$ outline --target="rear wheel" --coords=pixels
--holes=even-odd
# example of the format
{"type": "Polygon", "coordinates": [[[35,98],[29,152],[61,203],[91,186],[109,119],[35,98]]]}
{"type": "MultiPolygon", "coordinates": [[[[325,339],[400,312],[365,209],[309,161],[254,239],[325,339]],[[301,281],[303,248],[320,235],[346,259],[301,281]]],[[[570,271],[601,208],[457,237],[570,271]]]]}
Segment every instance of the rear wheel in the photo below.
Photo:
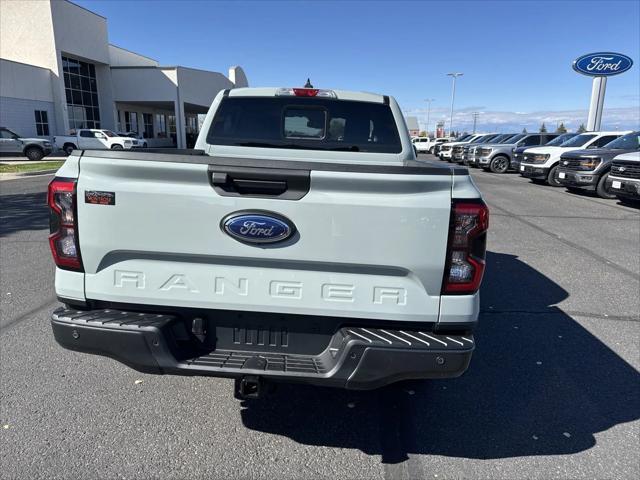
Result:
{"type": "Polygon", "coordinates": [[[111,149],[114,150],[123,150],[123,147],[122,146],[118,144],[113,144],[115,145],[112,145],[111,149]]]}
{"type": "Polygon", "coordinates": [[[63,146],[63,151],[68,155],[69,155],[73,152],[72,151],[76,149],[76,147],[74,144],[68,143],[63,146]]]}
{"type": "Polygon", "coordinates": [[[37,161],[41,160],[44,156],[44,154],[43,150],[37,147],[30,147],[25,150],[25,155],[29,160],[33,161],[37,161]]]}
{"type": "Polygon", "coordinates": [[[508,170],[509,166],[509,158],[503,155],[498,155],[492,159],[489,166],[489,170],[494,173],[504,173],[508,170]]]}
{"type": "Polygon", "coordinates": [[[552,168],[551,168],[547,177],[547,182],[550,186],[555,187],[559,187],[564,186],[559,182],[558,177],[558,165],[556,165],[552,168]]]}
{"type": "Polygon", "coordinates": [[[606,186],[606,182],[609,177],[609,173],[605,173],[598,182],[596,189],[596,193],[602,198],[609,199],[613,199],[617,196],[608,191],[606,186]]]}

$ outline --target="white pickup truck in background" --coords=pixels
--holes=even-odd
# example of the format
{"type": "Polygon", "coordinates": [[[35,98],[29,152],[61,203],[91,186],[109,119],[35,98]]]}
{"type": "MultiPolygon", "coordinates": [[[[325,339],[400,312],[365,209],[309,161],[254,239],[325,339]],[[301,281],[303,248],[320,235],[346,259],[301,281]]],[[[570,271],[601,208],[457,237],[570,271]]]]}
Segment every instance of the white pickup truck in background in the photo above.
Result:
{"type": "Polygon", "coordinates": [[[219,92],[206,117],[195,150],[160,153],[87,150],[72,153],[50,184],[48,198],[51,214],[50,246],[56,266],[55,289],[62,306],[52,314],[53,332],[58,343],[68,349],[108,356],[144,372],[234,377],[238,397],[259,396],[265,381],[289,381],[356,389],[370,389],[404,379],[456,377],[466,371],[475,345],[473,335],[479,311],[479,289],[484,270],[488,211],[466,168],[417,161],[401,111],[394,98],[374,94],[306,88],[242,88],[219,92]]]}
{"type": "Polygon", "coordinates": [[[64,151],[68,154],[77,149],[81,150],[90,149],[106,149],[119,150],[135,148],[143,145],[139,140],[128,137],[121,136],[109,130],[97,129],[80,129],[72,132],[69,136],[54,136],[53,141],[56,148],[64,151]]]}

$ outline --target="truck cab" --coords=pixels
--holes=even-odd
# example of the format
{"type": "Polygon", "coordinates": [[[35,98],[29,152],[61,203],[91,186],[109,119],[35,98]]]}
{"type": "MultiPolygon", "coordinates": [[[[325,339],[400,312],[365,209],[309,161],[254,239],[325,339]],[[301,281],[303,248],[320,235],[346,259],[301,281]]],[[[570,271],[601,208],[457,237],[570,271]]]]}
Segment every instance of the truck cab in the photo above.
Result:
{"type": "Polygon", "coordinates": [[[506,173],[510,167],[513,153],[518,147],[532,148],[536,146],[544,145],[558,136],[558,134],[540,133],[532,134],[521,134],[511,137],[508,142],[504,142],[498,145],[488,145],[483,147],[478,150],[478,165],[484,169],[496,173],[506,173]]]}

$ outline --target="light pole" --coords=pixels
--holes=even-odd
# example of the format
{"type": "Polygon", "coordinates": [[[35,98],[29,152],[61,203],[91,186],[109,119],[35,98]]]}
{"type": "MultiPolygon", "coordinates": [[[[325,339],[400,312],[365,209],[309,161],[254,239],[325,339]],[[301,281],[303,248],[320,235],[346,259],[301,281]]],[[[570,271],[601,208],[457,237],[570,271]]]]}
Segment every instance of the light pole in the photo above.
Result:
{"type": "Polygon", "coordinates": [[[476,133],[476,129],[477,119],[480,114],[480,112],[472,112],[473,120],[473,131],[474,135],[476,133]]]}
{"type": "Polygon", "coordinates": [[[428,99],[424,99],[424,101],[428,103],[428,107],[426,125],[426,130],[427,138],[429,138],[429,130],[430,118],[431,102],[436,100],[431,98],[430,98],[428,99]]]}
{"type": "Polygon", "coordinates": [[[451,76],[452,78],[452,96],[451,100],[450,123],[450,127],[449,136],[452,136],[452,128],[453,112],[455,96],[455,89],[457,76],[458,77],[463,75],[463,73],[457,72],[453,72],[451,73],[447,73],[447,76],[451,76]]]}

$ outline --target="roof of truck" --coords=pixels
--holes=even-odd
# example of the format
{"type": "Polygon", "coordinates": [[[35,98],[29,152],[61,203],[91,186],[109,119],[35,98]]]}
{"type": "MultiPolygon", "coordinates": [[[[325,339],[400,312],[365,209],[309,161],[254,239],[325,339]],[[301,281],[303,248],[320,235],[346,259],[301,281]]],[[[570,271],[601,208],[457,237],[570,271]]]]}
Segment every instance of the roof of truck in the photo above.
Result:
{"type": "MultiPolygon", "coordinates": [[[[366,102],[385,103],[385,96],[383,95],[365,92],[319,88],[317,90],[328,90],[334,92],[337,98],[341,100],[366,101],[366,102]]],[[[235,88],[228,91],[228,96],[233,97],[274,97],[280,88],[303,88],[301,87],[262,87],[256,88],[248,87],[246,88],[235,88]]]]}

